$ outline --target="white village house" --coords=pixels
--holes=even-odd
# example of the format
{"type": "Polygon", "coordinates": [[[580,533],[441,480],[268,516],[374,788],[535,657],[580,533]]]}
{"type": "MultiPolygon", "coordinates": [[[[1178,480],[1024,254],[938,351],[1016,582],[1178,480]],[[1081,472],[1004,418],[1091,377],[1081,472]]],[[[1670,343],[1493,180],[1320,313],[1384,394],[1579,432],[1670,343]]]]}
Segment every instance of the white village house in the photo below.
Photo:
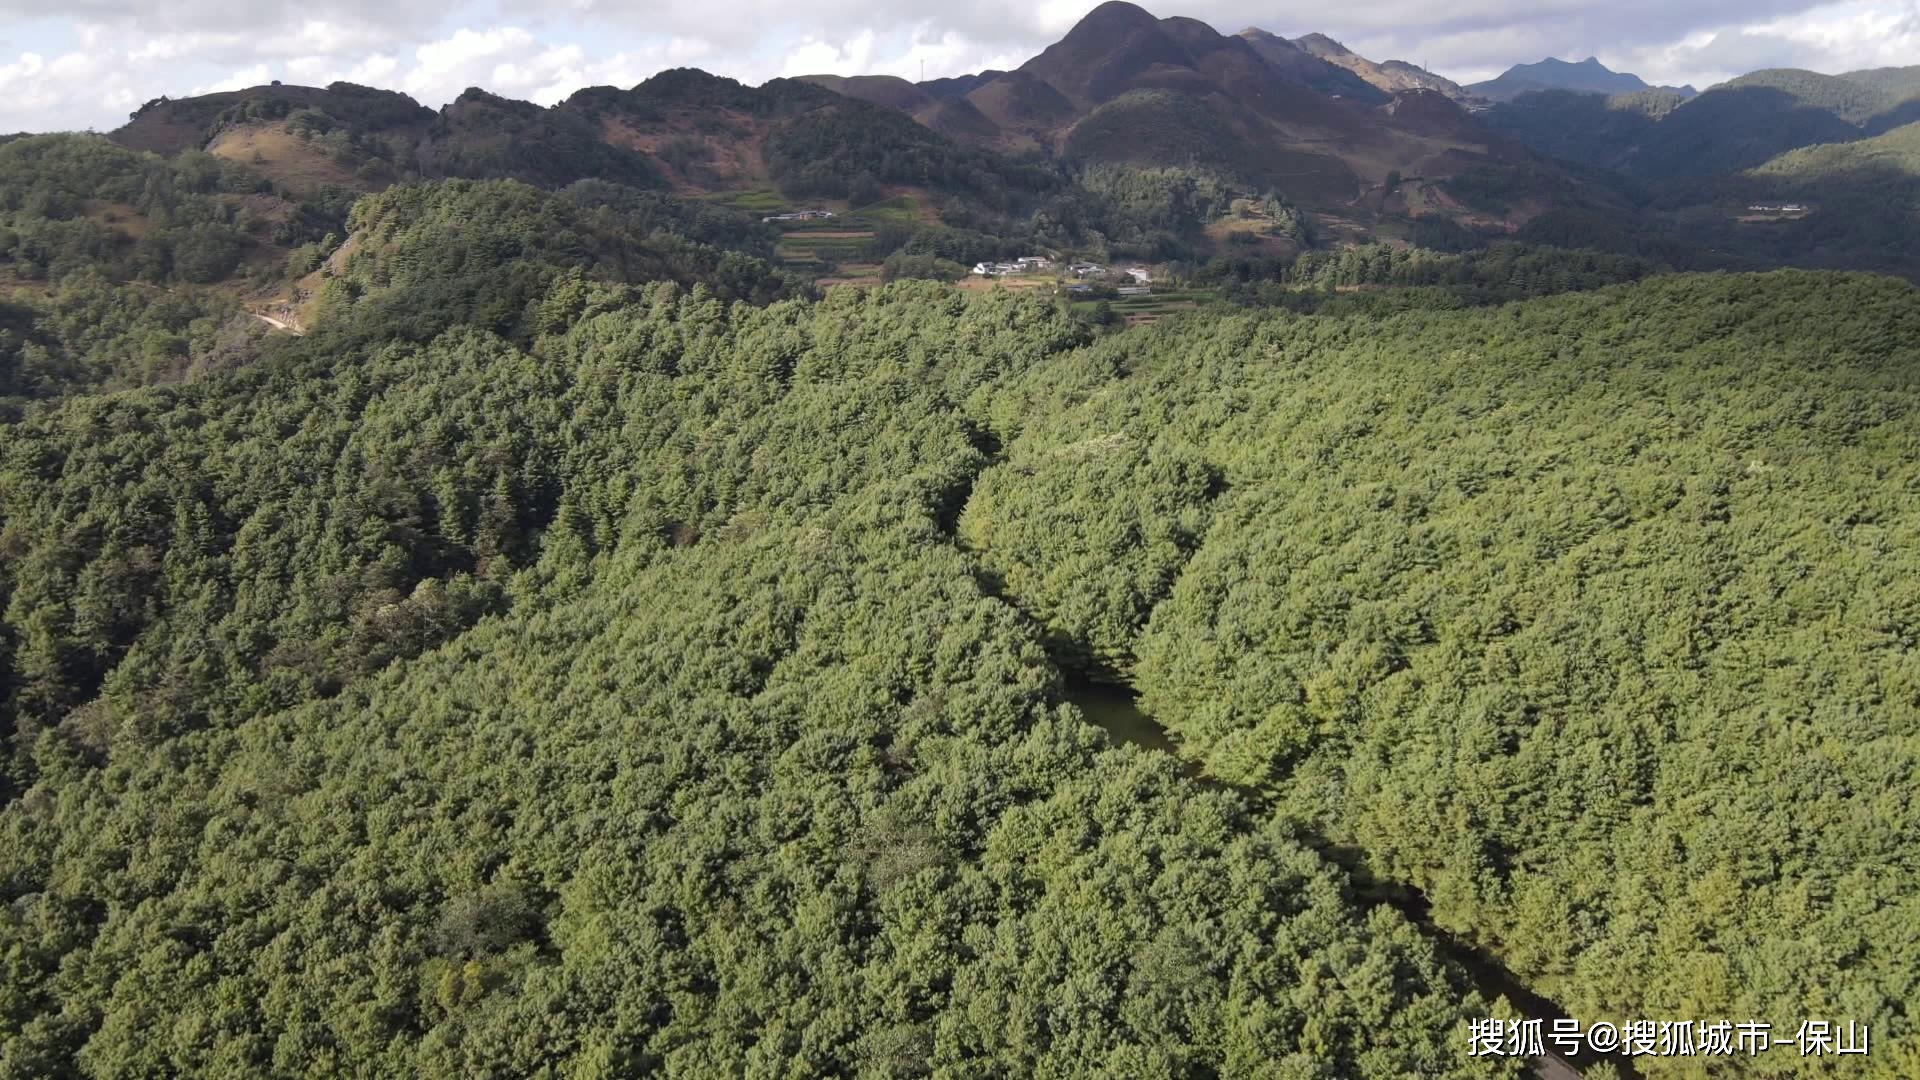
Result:
{"type": "Polygon", "coordinates": [[[1013,263],[995,262],[984,262],[976,263],[971,272],[977,276],[1001,276],[1031,272],[1048,269],[1053,265],[1052,260],[1043,256],[1027,256],[1018,258],[1013,263]]]}

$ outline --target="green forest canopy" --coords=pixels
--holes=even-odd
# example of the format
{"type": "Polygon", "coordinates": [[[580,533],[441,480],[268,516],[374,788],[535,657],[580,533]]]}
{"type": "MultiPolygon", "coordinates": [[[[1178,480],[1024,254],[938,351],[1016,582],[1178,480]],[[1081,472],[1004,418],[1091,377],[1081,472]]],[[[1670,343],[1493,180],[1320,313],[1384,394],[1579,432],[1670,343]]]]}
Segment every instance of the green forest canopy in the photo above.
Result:
{"type": "Polygon", "coordinates": [[[1238,797],[1198,787],[1165,758],[1112,749],[1060,699],[1060,677],[1017,611],[983,592],[940,524],[982,466],[985,413],[1004,381],[1071,351],[1082,334],[1048,305],[919,285],[758,309],[657,285],[636,293],[588,289],[567,326],[524,351],[471,329],[342,364],[318,333],[239,373],[41,410],[0,434],[13,747],[0,879],[8,885],[5,1067],[14,1074],[274,1073],[690,1075],[738,1072],[1358,1076],[1510,1076],[1453,1046],[1464,1016],[1485,1011],[1425,937],[1389,909],[1362,910],[1326,865],[1238,797]]]}
{"type": "MultiPolygon", "coordinates": [[[[1920,308],[1911,285],[1859,275],[1683,276],[1494,308],[1434,311],[1411,289],[1358,314],[1204,313],[1097,341],[1049,301],[912,283],[792,300],[752,222],[623,187],[484,181],[398,187],[358,203],[316,327],[303,339],[222,336],[231,309],[138,305],[77,260],[51,298],[0,312],[13,412],[0,430],[0,658],[8,739],[0,815],[0,1071],[8,1075],[553,1074],[1505,1076],[1513,1069],[1464,1056],[1464,1020],[1491,1009],[1422,929],[1356,895],[1315,845],[1351,848],[1376,877],[1423,890],[1434,918],[1582,1016],[1863,1020],[1874,1030],[1873,1076],[1915,1072],[1916,824],[1908,799],[1920,736],[1920,601],[1903,539],[1916,533],[1920,308]],[[1258,799],[1195,780],[1164,756],[1110,748],[1065,697],[1080,677],[1130,679],[1191,760],[1258,799]]],[[[1281,284],[1540,291],[1649,273],[1641,260],[1500,249],[1472,259],[1361,249],[1297,261],[1281,284]]],[[[1120,176],[1101,197],[1156,228],[1120,176]]],[[[1154,181],[1196,205],[1210,190],[1171,173],[1154,181]]]]}
{"type": "Polygon", "coordinates": [[[1111,339],[1027,378],[995,408],[1022,432],[978,483],[958,531],[993,576],[1094,674],[1125,673],[1189,755],[1221,778],[1271,791],[1281,814],[1364,854],[1374,874],[1422,888],[1438,922],[1489,948],[1575,1015],[1753,1015],[1789,1025],[1823,1009],[1875,1017],[1892,1058],[1911,1070],[1919,918],[1908,794],[1920,762],[1920,594],[1899,554],[1919,527],[1920,309],[1912,287],[1883,279],[1780,274],[1760,277],[1681,277],[1469,314],[1405,313],[1384,322],[1263,317],[1190,321],[1111,339]]]}

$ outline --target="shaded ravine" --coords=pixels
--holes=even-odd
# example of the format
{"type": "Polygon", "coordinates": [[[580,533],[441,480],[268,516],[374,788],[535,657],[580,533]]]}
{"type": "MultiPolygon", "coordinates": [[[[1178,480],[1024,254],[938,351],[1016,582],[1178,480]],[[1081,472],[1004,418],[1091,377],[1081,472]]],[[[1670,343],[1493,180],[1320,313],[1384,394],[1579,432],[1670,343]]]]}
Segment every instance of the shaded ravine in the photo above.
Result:
{"type": "MultiPolygon", "coordinates": [[[[1468,943],[1433,922],[1428,898],[1408,884],[1377,880],[1366,867],[1363,852],[1303,833],[1300,841],[1343,870],[1353,884],[1356,899],[1367,905],[1385,904],[1395,909],[1435,942],[1443,954],[1465,971],[1473,984],[1489,1001],[1502,996],[1526,1019],[1543,1021],[1543,1028],[1550,1030],[1554,1021],[1569,1018],[1564,1008],[1528,988],[1491,954],[1468,943]]],[[[1258,807],[1268,807],[1269,799],[1257,789],[1235,785],[1204,774],[1198,762],[1183,756],[1166,728],[1139,707],[1133,689],[1127,685],[1070,678],[1065,689],[1065,699],[1077,706],[1088,721],[1104,730],[1116,745],[1126,744],[1174,756],[1182,771],[1207,787],[1234,792],[1258,807]]],[[[1628,1058],[1589,1052],[1567,1057],[1550,1052],[1533,1060],[1533,1072],[1542,1080],[1580,1080],[1582,1068],[1604,1061],[1612,1063],[1625,1080],[1639,1080],[1640,1074],[1628,1058]]]]}
{"type": "MultiPolygon", "coordinates": [[[[1503,996],[1524,1018],[1543,1021],[1544,1028],[1569,1017],[1558,1005],[1526,987],[1492,955],[1465,942],[1433,922],[1428,898],[1408,884],[1378,880],[1367,868],[1363,852],[1303,831],[1297,834],[1299,841],[1345,872],[1354,889],[1354,898],[1367,905],[1388,904],[1435,942],[1440,953],[1458,965],[1476,989],[1490,1001],[1503,996]]],[[[1205,773],[1198,761],[1182,755],[1167,728],[1139,707],[1134,687],[1112,678],[1089,678],[1052,656],[1065,681],[1064,696],[1117,745],[1127,744],[1169,755],[1184,774],[1205,787],[1234,792],[1259,809],[1270,806],[1266,794],[1256,789],[1229,784],[1205,773]]],[[[997,434],[968,422],[966,433],[982,457],[939,502],[934,524],[959,550],[966,551],[957,535],[958,522],[972,498],[979,476],[1006,459],[1004,440],[997,434]]],[[[1550,1052],[1534,1059],[1531,1067],[1538,1080],[1582,1080],[1581,1067],[1610,1061],[1624,1080],[1643,1080],[1629,1059],[1616,1055],[1580,1054],[1566,1057],[1550,1052]]],[[[970,557],[979,589],[1038,622],[1008,595],[1001,582],[970,557]]]]}

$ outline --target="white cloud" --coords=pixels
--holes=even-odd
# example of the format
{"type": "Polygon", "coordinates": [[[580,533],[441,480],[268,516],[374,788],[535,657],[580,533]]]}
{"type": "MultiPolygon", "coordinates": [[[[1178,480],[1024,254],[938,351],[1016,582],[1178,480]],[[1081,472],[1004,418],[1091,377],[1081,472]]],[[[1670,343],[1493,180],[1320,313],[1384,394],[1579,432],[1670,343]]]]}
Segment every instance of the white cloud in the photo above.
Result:
{"type": "Polygon", "coordinates": [[[869,72],[875,36],[871,30],[864,30],[836,44],[812,38],[805,39],[788,53],[779,74],[785,77],[827,73],[834,74],[856,74],[869,72]]]}
{"type": "Polygon", "coordinates": [[[378,77],[362,70],[341,77],[351,81],[394,86],[433,106],[447,102],[472,85],[506,96],[523,98],[544,105],[554,104],[582,87],[594,85],[631,86],[662,69],[695,61],[708,54],[711,46],[701,41],[678,38],[598,57],[579,44],[549,45],[522,27],[507,27],[480,31],[462,29],[447,38],[418,47],[413,67],[400,66],[378,77]]]}
{"type": "Polygon", "coordinates": [[[111,126],[141,100],[127,72],[118,69],[98,55],[80,50],[57,55],[50,60],[35,52],[24,52],[11,62],[0,64],[0,131],[85,127],[91,124],[111,126]]]}
{"type": "Polygon", "coordinates": [[[1037,51],[1030,49],[984,54],[980,44],[951,30],[934,34],[930,26],[917,33],[908,51],[886,70],[903,78],[919,79],[923,62],[926,78],[942,78],[988,70],[1009,70],[1022,64],[1037,51]]]}
{"type": "Polygon", "coordinates": [[[1767,67],[1798,67],[1831,73],[1920,62],[1920,4],[1901,6],[1849,0],[1789,16],[1695,32],[1676,43],[1602,56],[1611,64],[1623,65],[1654,82],[1690,81],[1701,88],[1749,71],[1767,67]]]}
{"type": "Polygon", "coordinates": [[[535,39],[526,31],[516,26],[478,31],[462,28],[450,37],[420,46],[415,53],[422,77],[431,78],[447,72],[459,70],[478,60],[485,60],[505,53],[522,51],[535,44],[535,39]]]}
{"type": "Polygon", "coordinates": [[[266,84],[273,79],[272,69],[263,63],[233,73],[213,83],[197,87],[190,91],[192,95],[228,92],[266,84]]]}
{"type": "MultiPolygon", "coordinates": [[[[839,40],[810,35],[791,48],[773,73],[785,77],[818,74],[864,75],[885,74],[912,80],[941,78],[987,70],[1005,70],[1019,65],[1038,51],[1029,49],[997,53],[958,32],[924,24],[908,32],[882,35],[867,29],[839,40]]],[[[734,74],[757,76],[755,71],[734,74]]]]}

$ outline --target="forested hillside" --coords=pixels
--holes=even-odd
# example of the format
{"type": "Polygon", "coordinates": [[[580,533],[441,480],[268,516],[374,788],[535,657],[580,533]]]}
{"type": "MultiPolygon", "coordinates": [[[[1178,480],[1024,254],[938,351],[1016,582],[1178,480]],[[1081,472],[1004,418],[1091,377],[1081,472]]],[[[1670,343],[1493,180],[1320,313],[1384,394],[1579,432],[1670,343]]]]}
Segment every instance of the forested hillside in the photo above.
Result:
{"type": "Polygon", "coordinates": [[[246,259],[268,257],[270,247],[319,238],[329,219],[326,203],[301,204],[277,196],[260,175],[209,154],[189,153],[168,159],[131,151],[92,135],[31,136],[0,144],[0,268],[25,280],[59,280],[80,270],[159,284],[206,284],[240,272],[246,259]]]}
{"type": "Polygon", "coordinates": [[[1891,280],[1792,275],[1677,278],[1472,314],[1405,313],[1383,322],[1263,317],[1179,324],[1113,339],[1026,379],[995,415],[1029,418],[960,518],[959,539],[1059,643],[1054,653],[1096,678],[1128,678],[1186,754],[1223,779],[1271,791],[1281,814],[1363,854],[1372,874],[1420,888],[1439,922],[1483,944],[1577,1016],[1753,1015],[1789,1027],[1824,1011],[1873,1018],[1882,1076],[1915,1070],[1916,820],[1906,797],[1920,762],[1920,614],[1904,539],[1915,534],[1920,436],[1920,295],[1891,280]]]}
{"type": "Polygon", "coordinates": [[[1060,699],[1061,677],[1018,612],[985,592],[944,531],[994,441],[988,414],[1007,381],[1073,354],[1081,333],[1041,302],[964,299],[931,284],[756,310],[657,284],[639,292],[563,286],[549,298],[565,329],[521,349],[473,329],[355,357],[329,351],[330,334],[282,340],[247,370],[178,386],[73,402],[0,430],[11,759],[0,874],[7,887],[4,1069],[9,1075],[282,1074],[815,1074],[1505,1076],[1454,1047],[1464,1017],[1487,1009],[1400,915],[1358,908],[1333,870],[1237,797],[1198,787],[1165,758],[1112,749],[1060,699]]]}
{"type": "Polygon", "coordinates": [[[1757,166],[1773,157],[1802,147],[1845,142],[1880,134],[1920,119],[1920,68],[1890,68],[1830,75],[1795,69],[1769,69],[1744,74],[1690,98],[1658,90],[1604,96],[1555,90],[1534,91],[1502,102],[1483,116],[1488,124],[1553,157],[1611,168],[1645,181],[1722,175],[1757,166]]]}
{"type": "Polygon", "coordinates": [[[164,160],[122,149],[94,136],[48,136],[0,145],[0,168],[22,181],[0,205],[0,415],[74,392],[176,381],[249,361],[266,324],[248,313],[263,308],[295,320],[326,320],[332,332],[375,344],[398,336],[422,342],[453,326],[479,326],[523,342],[544,326],[540,307],[556,280],[701,284],[725,300],[765,301],[811,292],[810,283],[773,265],[773,232],[745,213],[593,179],[548,192],[514,181],[447,181],[401,185],[351,202],[298,203],[248,189],[264,182],[207,154],[164,160]]]}
{"type": "Polygon", "coordinates": [[[255,339],[263,328],[246,317],[230,298],[161,291],[151,286],[117,285],[92,272],[68,275],[58,285],[22,298],[0,299],[0,421],[11,419],[30,401],[54,398],[76,391],[125,388],[175,380],[252,359],[255,339]]]}
{"type": "Polygon", "coordinates": [[[1528,152],[1392,64],[1108,3],[1021,70],[937,83],[777,79],[757,88],[689,69],[539,107],[473,89],[436,115],[403,95],[340,83],[149,101],[119,133],[0,139],[0,1077],[1069,1077],[1491,1080],[1529,1075],[1522,1059],[1468,1054],[1472,1019],[1770,1021],[1781,1044],[1765,1055],[1577,1061],[1586,1080],[1920,1075],[1920,289],[1861,269],[1920,277],[1920,139],[1913,70],[1761,73],[1697,97],[1526,95],[1483,116],[1563,163],[1528,152]],[[1802,1020],[1866,1025],[1873,1049],[1841,1071],[1785,1048],[1802,1020]],[[949,286],[973,264],[1039,254],[1042,268],[949,286]]]}
{"type": "MultiPolygon", "coordinates": [[[[40,405],[0,430],[0,657],[7,671],[5,1069],[15,1075],[722,1072],[1380,1076],[1494,1075],[1459,1049],[1465,1019],[1489,1009],[1416,925],[1357,899],[1318,847],[1345,845],[1375,879],[1424,891],[1433,916],[1579,1015],[1856,1019],[1875,1031],[1877,1077],[1912,1066],[1912,821],[1903,797],[1916,763],[1915,609],[1898,539],[1911,533],[1919,305],[1910,286],[1858,276],[1687,277],[1482,311],[1199,317],[1094,342],[1048,302],[919,285],[754,307],[660,283],[636,290],[573,273],[551,276],[508,335],[334,315],[306,337],[250,342],[251,362],[179,384],[40,405]],[[1127,679],[1203,770],[1261,792],[1259,804],[1194,781],[1163,755],[1111,749],[1062,695],[1078,678],[1127,679]]],[[[437,188],[362,204],[393,290],[451,254],[385,221],[430,221],[437,188]]]]}
{"type": "Polygon", "coordinates": [[[1759,176],[1783,178],[1797,183],[1798,190],[1809,195],[1817,194],[1837,183],[1878,181],[1890,185],[1911,185],[1920,178],[1920,121],[1900,127],[1878,136],[1853,142],[1812,146],[1792,151],[1766,163],[1755,170],[1759,176]]]}
{"type": "Polygon", "coordinates": [[[768,231],[739,214],[595,181],[584,181],[552,194],[514,181],[451,182],[394,188],[356,203],[348,222],[350,239],[319,294],[322,319],[348,320],[373,339],[396,334],[423,341],[452,326],[477,326],[520,341],[558,325],[558,317],[542,310],[550,286],[558,278],[636,282],[663,280],[708,286],[723,300],[767,301],[809,288],[803,281],[781,276],[766,258],[772,254],[768,231]]]}

